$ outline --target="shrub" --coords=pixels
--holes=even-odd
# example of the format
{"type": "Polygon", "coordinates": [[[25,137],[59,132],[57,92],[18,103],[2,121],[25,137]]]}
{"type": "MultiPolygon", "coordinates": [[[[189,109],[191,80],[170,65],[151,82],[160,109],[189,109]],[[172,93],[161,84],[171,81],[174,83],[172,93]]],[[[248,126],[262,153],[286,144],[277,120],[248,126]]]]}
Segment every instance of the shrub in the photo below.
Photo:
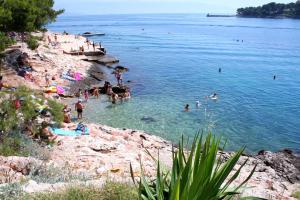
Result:
{"type": "Polygon", "coordinates": [[[8,46],[14,43],[14,41],[10,38],[6,36],[3,32],[0,32],[0,52],[4,51],[8,46]]]}
{"type": "Polygon", "coordinates": [[[58,101],[52,100],[48,100],[49,112],[50,112],[52,116],[54,121],[58,123],[61,123],[62,122],[64,118],[63,113],[62,111],[64,106],[63,105],[63,104],[56,102],[58,101]]]}
{"type": "Polygon", "coordinates": [[[29,156],[42,160],[48,160],[50,157],[50,153],[48,149],[44,148],[37,143],[35,142],[29,137],[17,131],[14,131],[9,134],[1,135],[0,140],[0,155],[3,156],[25,156],[23,157],[29,156]]]}
{"type": "Polygon", "coordinates": [[[0,188],[0,199],[3,200],[18,200],[22,199],[23,193],[22,188],[20,183],[11,183],[13,184],[8,184],[1,187],[0,188]]]}
{"type": "MultiPolygon", "coordinates": [[[[182,139],[176,152],[173,149],[173,163],[171,171],[172,172],[162,173],[159,160],[157,162],[157,175],[155,181],[149,182],[144,175],[142,168],[142,174],[139,185],[139,195],[141,199],[162,200],[186,200],[193,199],[206,200],[231,199],[234,195],[238,194],[238,190],[249,180],[254,172],[256,167],[254,167],[252,171],[246,179],[238,186],[232,189],[232,183],[238,176],[241,170],[247,161],[246,160],[232,176],[229,175],[233,172],[234,167],[237,163],[244,150],[244,147],[238,151],[225,162],[224,163],[221,156],[218,157],[218,151],[221,139],[222,138],[217,139],[210,134],[209,133],[202,145],[203,138],[201,134],[200,138],[197,134],[194,140],[190,153],[185,152],[182,139]]],[[[132,167],[130,166],[132,177],[135,184],[135,180],[133,174],[132,167]]]]}
{"type": "Polygon", "coordinates": [[[0,139],[0,155],[3,156],[28,156],[28,152],[24,151],[23,150],[22,142],[20,138],[16,136],[5,136],[1,138],[0,139]]]}
{"type": "Polygon", "coordinates": [[[37,49],[39,45],[39,43],[36,37],[30,36],[26,41],[27,44],[30,49],[33,50],[37,49]]]}
{"type": "Polygon", "coordinates": [[[119,183],[117,182],[112,182],[110,181],[105,184],[101,190],[103,200],[137,200],[138,198],[138,192],[135,187],[131,186],[130,185],[130,184],[119,183]]]}
{"type": "Polygon", "coordinates": [[[53,165],[47,166],[49,165],[33,165],[31,169],[30,179],[35,181],[38,183],[45,183],[54,184],[58,182],[70,182],[74,180],[86,181],[90,179],[89,178],[86,174],[82,173],[78,173],[74,172],[72,168],[67,165],[57,167],[53,165]]]}
{"type": "Polygon", "coordinates": [[[125,184],[121,183],[108,182],[100,189],[93,187],[72,187],[60,192],[44,193],[33,195],[26,195],[21,199],[28,200],[54,200],[52,199],[61,200],[137,200],[138,198],[136,189],[125,184]]]}
{"type": "MultiPolygon", "coordinates": [[[[292,198],[293,197],[297,199],[300,200],[300,190],[295,192],[292,194],[292,198]]],[[[299,189],[300,189],[300,188],[299,187],[299,189]]]]}

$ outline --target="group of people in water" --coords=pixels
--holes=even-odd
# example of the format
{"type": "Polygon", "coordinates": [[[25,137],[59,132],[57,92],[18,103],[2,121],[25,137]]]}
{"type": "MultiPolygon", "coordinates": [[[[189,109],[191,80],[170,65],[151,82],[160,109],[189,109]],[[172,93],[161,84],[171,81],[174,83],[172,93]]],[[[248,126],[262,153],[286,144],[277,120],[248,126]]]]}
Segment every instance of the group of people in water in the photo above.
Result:
{"type": "MultiPolygon", "coordinates": [[[[205,96],[206,101],[207,100],[208,100],[210,99],[215,101],[218,100],[218,94],[216,93],[211,94],[213,95],[205,96]]],[[[190,105],[188,104],[186,104],[184,108],[185,113],[186,112],[189,112],[190,110],[190,105]]],[[[198,110],[201,106],[201,103],[198,99],[195,103],[196,103],[195,105],[198,110]]]]}
{"type": "MultiPolygon", "coordinates": [[[[113,91],[113,88],[109,81],[105,81],[104,86],[100,88],[98,87],[94,87],[91,89],[86,89],[84,90],[80,89],[75,93],[75,97],[79,98],[78,99],[78,100],[75,104],[75,109],[77,113],[77,118],[82,120],[82,116],[84,108],[83,99],[82,101],[81,97],[84,97],[84,101],[87,102],[91,96],[95,97],[97,99],[101,98],[100,97],[100,93],[102,94],[106,94],[109,98],[109,100],[113,103],[111,104],[116,104],[118,100],[122,101],[130,98],[131,94],[129,88],[125,87],[119,86],[119,90],[123,91],[118,93],[113,91]]],[[[66,104],[65,107],[63,111],[64,113],[64,119],[65,123],[71,123],[70,110],[66,104]]]]}

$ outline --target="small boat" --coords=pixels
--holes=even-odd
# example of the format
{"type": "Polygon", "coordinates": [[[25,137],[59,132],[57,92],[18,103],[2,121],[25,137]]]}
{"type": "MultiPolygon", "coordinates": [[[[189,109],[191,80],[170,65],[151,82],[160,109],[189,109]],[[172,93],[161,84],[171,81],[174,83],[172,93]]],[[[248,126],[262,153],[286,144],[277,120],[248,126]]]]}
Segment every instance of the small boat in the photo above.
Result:
{"type": "Polygon", "coordinates": [[[106,34],[104,33],[96,33],[86,32],[81,35],[87,37],[94,36],[103,36],[106,34]]]}

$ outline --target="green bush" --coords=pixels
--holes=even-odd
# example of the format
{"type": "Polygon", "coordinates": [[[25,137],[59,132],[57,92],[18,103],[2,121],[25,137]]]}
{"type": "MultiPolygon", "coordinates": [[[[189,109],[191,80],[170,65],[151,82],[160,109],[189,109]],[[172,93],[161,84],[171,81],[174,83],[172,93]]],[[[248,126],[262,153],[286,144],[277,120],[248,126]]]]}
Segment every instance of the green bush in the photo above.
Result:
{"type": "Polygon", "coordinates": [[[64,10],[54,10],[53,8],[54,4],[54,0],[4,0],[0,0],[0,31],[7,31],[26,32],[30,32],[41,29],[47,24],[54,21],[59,14],[63,13],[64,10]]]}
{"type": "MultiPolygon", "coordinates": [[[[232,174],[233,170],[244,150],[244,147],[238,151],[225,162],[221,156],[218,157],[218,151],[221,139],[222,138],[217,139],[210,134],[208,135],[204,141],[202,136],[196,136],[192,145],[191,151],[188,154],[183,147],[183,139],[182,139],[176,152],[173,149],[173,163],[171,171],[164,173],[161,171],[160,162],[158,161],[156,181],[147,181],[142,169],[142,176],[139,185],[139,195],[141,199],[162,200],[188,200],[192,199],[199,200],[208,200],[231,199],[237,194],[239,189],[248,181],[254,172],[256,167],[254,167],[252,171],[246,179],[238,186],[234,188],[232,187],[232,183],[238,176],[247,161],[242,164],[236,172],[232,174]]],[[[133,174],[132,168],[130,165],[131,174],[135,184],[135,180],[133,174]]]]}
{"type": "Polygon", "coordinates": [[[300,191],[297,191],[293,193],[292,196],[293,197],[299,200],[300,200],[300,191]]]}
{"type": "Polygon", "coordinates": [[[26,195],[21,199],[28,200],[54,200],[52,199],[59,200],[138,200],[137,192],[135,188],[133,187],[128,186],[128,184],[116,183],[112,182],[108,182],[102,187],[104,188],[99,189],[92,187],[76,187],[70,188],[60,192],[44,193],[33,195],[26,195]]]}
{"type": "Polygon", "coordinates": [[[22,142],[21,138],[14,135],[12,136],[5,136],[0,138],[0,155],[3,156],[28,156],[28,152],[26,151],[24,151],[22,142]]]}
{"type": "Polygon", "coordinates": [[[30,36],[26,41],[27,44],[30,49],[33,50],[37,49],[39,45],[39,43],[37,39],[38,38],[36,38],[32,36],[30,36]]]}
{"type": "Polygon", "coordinates": [[[42,160],[48,160],[50,157],[50,152],[48,149],[44,148],[40,145],[32,140],[32,138],[28,137],[28,136],[16,131],[14,132],[9,133],[11,134],[5,134],[1,135],[0,140],[0,155],[3,156],[21,156],[25,157],[29,156],[42,160]]]}
{"type": "Polygon", "coordinates": [[[129,184],[120,183],[116,182],[107,182],[103,187],[101,190],[102,198],[104,200],[138,200],[138,192],[135,187],[134,187],[129,184]]]}
{"type": "Polygon", "coordinates": [[[11,38],[7,37],[3,32],[0,32],[0,52],[4,51],[7,47],[13,44],[14,42],[11,38]]]}
{"type": "Polygon", "coordinates": [[[60,123],[63,121],[64,117],[63,113],[62,111],[64,106],[63,105],[63,104],[56,102],[58,101],[53,100],[49,99],[51,100],[48,100],[49,112],[50,112],[52,116],[54,121],[59,124],[60,123]]]}

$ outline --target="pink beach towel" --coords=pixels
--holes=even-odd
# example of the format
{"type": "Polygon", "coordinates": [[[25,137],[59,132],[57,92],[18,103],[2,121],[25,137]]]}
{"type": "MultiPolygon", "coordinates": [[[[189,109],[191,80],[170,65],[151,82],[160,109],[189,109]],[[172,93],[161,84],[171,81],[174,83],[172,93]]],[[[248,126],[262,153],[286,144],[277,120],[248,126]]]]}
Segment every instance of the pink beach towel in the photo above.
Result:
{"type": "Polygon", "coordinates": [[[62,94],[66,91],[60,86],[58,86],[56,87],[57,91],[57,94],[62,94]]]}
{"type": "Polygon", "coordinates": [[[76,72],[74,76],[76,81],[80,81],[81,79],[81,77],[80,73],[76,72]]]}

